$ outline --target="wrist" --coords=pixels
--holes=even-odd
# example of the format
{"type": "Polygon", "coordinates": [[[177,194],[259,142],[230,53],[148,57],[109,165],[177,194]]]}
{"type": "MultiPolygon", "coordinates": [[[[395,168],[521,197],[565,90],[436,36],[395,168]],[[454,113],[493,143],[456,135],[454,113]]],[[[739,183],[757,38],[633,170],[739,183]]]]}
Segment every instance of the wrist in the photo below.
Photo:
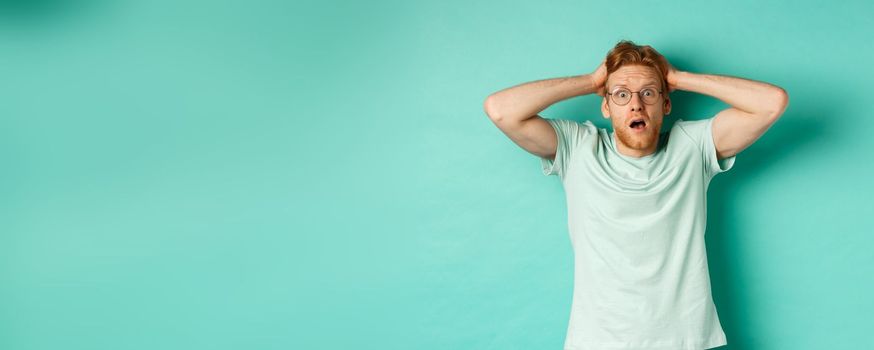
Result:
{"type": "Polygon", "coordinates": [[[684,71],[676,71],[668,76],[668,85],[676,90],[685,90],[685,80],[691,73],[684,71]]]}
{"type": "Polygon", "coordinates": [[[604,87],[605,83],[605,79],[596,73],[591,73],[586,76],[588,79],[589,85],[589,89],[588,89],[590,93],[595,93],[600,95],[603,94],[604,87]]]}

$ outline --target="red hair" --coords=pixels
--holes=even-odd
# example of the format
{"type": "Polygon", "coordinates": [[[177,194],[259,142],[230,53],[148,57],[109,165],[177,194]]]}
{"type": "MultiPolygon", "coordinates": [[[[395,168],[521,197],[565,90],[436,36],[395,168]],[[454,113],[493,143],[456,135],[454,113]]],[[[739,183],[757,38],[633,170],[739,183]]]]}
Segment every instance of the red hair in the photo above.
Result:
{"type": "Polygon", "coordinates": [[[647,66],[653,68],[661,79],[662,89],[666,95],[669,91],[667,81],[668,64],[666,58],[649,45],[638,45],[628,40],[621,40],[608,53],[606,57],[605,64],[608,76],[623,66],[628,65],[634,65],[647,66]]]}

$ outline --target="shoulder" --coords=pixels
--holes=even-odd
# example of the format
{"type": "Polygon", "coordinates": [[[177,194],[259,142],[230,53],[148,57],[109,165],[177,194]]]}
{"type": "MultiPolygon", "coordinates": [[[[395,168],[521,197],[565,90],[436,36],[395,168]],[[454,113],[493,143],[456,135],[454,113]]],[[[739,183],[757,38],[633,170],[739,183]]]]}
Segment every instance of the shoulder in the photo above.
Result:
{"type": "Polygon", "coordinates": [[[697,120],[687,120],[679,119],[676,121],[671,129],[671,134],[672,138],[679,137],[686,139],[695,144],[700,144],[706,136],[711,126],[712,118],[697,120]]]}
{"type": "Polygon", "coordinates": [[[592,135],[597,135],[599,130],[591,121],[587,120],[581,122],[568,119],[546,119],[555,130],[560,137],[564,137],[570,139],[579,139],[588,138],[592,135]]]}
{"type": "Polygon", "coordinates": [[[688,140],[690,144],[688,148],[695,148],[700,152],[705,174],[708,180],[717,174],[727,171],[733,167],[735,160],[735,156],[723,159],[719,159],[715,147],[712,131],[715,116],[706,119],[691,121],[678,120],[672,129],[672,133],[676,132],[682,138],[688,140]]]}

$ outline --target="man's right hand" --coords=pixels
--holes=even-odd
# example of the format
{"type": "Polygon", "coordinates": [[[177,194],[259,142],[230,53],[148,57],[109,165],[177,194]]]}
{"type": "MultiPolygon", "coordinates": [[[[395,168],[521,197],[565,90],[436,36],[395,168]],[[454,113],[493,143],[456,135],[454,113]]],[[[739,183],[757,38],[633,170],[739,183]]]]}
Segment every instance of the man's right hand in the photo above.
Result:
{"type": "Polygon", "coordinates": [[[607,70],[605,64],[606,60],[603,60],[599,66],[590,75],[593,83],[596,88],[596,93],[600,96],[604,97],[606,92],[606,88],[607,70]]]}

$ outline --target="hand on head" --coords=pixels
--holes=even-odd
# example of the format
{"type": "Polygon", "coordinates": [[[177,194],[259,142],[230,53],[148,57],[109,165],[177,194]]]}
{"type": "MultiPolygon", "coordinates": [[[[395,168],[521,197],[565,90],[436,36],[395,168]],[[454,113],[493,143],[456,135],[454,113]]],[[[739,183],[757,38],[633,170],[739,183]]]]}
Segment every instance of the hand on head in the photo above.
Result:
{"type": "Polygon", "coordinates": [[[600,63],[600,65],[591,74],[596,90],[595,92],[600,96],[605,96],[606,90],[607,71],[605,63],[606,59],[600,63]]]}
{"type": "Polygon", "coordinates": [[[669,92],[674,92],[677,88],[677,74],[679,71],[671,64],[666,60],[668,66],[668,70],[666,74],[666,79],[668,87],[669,92]]]}

